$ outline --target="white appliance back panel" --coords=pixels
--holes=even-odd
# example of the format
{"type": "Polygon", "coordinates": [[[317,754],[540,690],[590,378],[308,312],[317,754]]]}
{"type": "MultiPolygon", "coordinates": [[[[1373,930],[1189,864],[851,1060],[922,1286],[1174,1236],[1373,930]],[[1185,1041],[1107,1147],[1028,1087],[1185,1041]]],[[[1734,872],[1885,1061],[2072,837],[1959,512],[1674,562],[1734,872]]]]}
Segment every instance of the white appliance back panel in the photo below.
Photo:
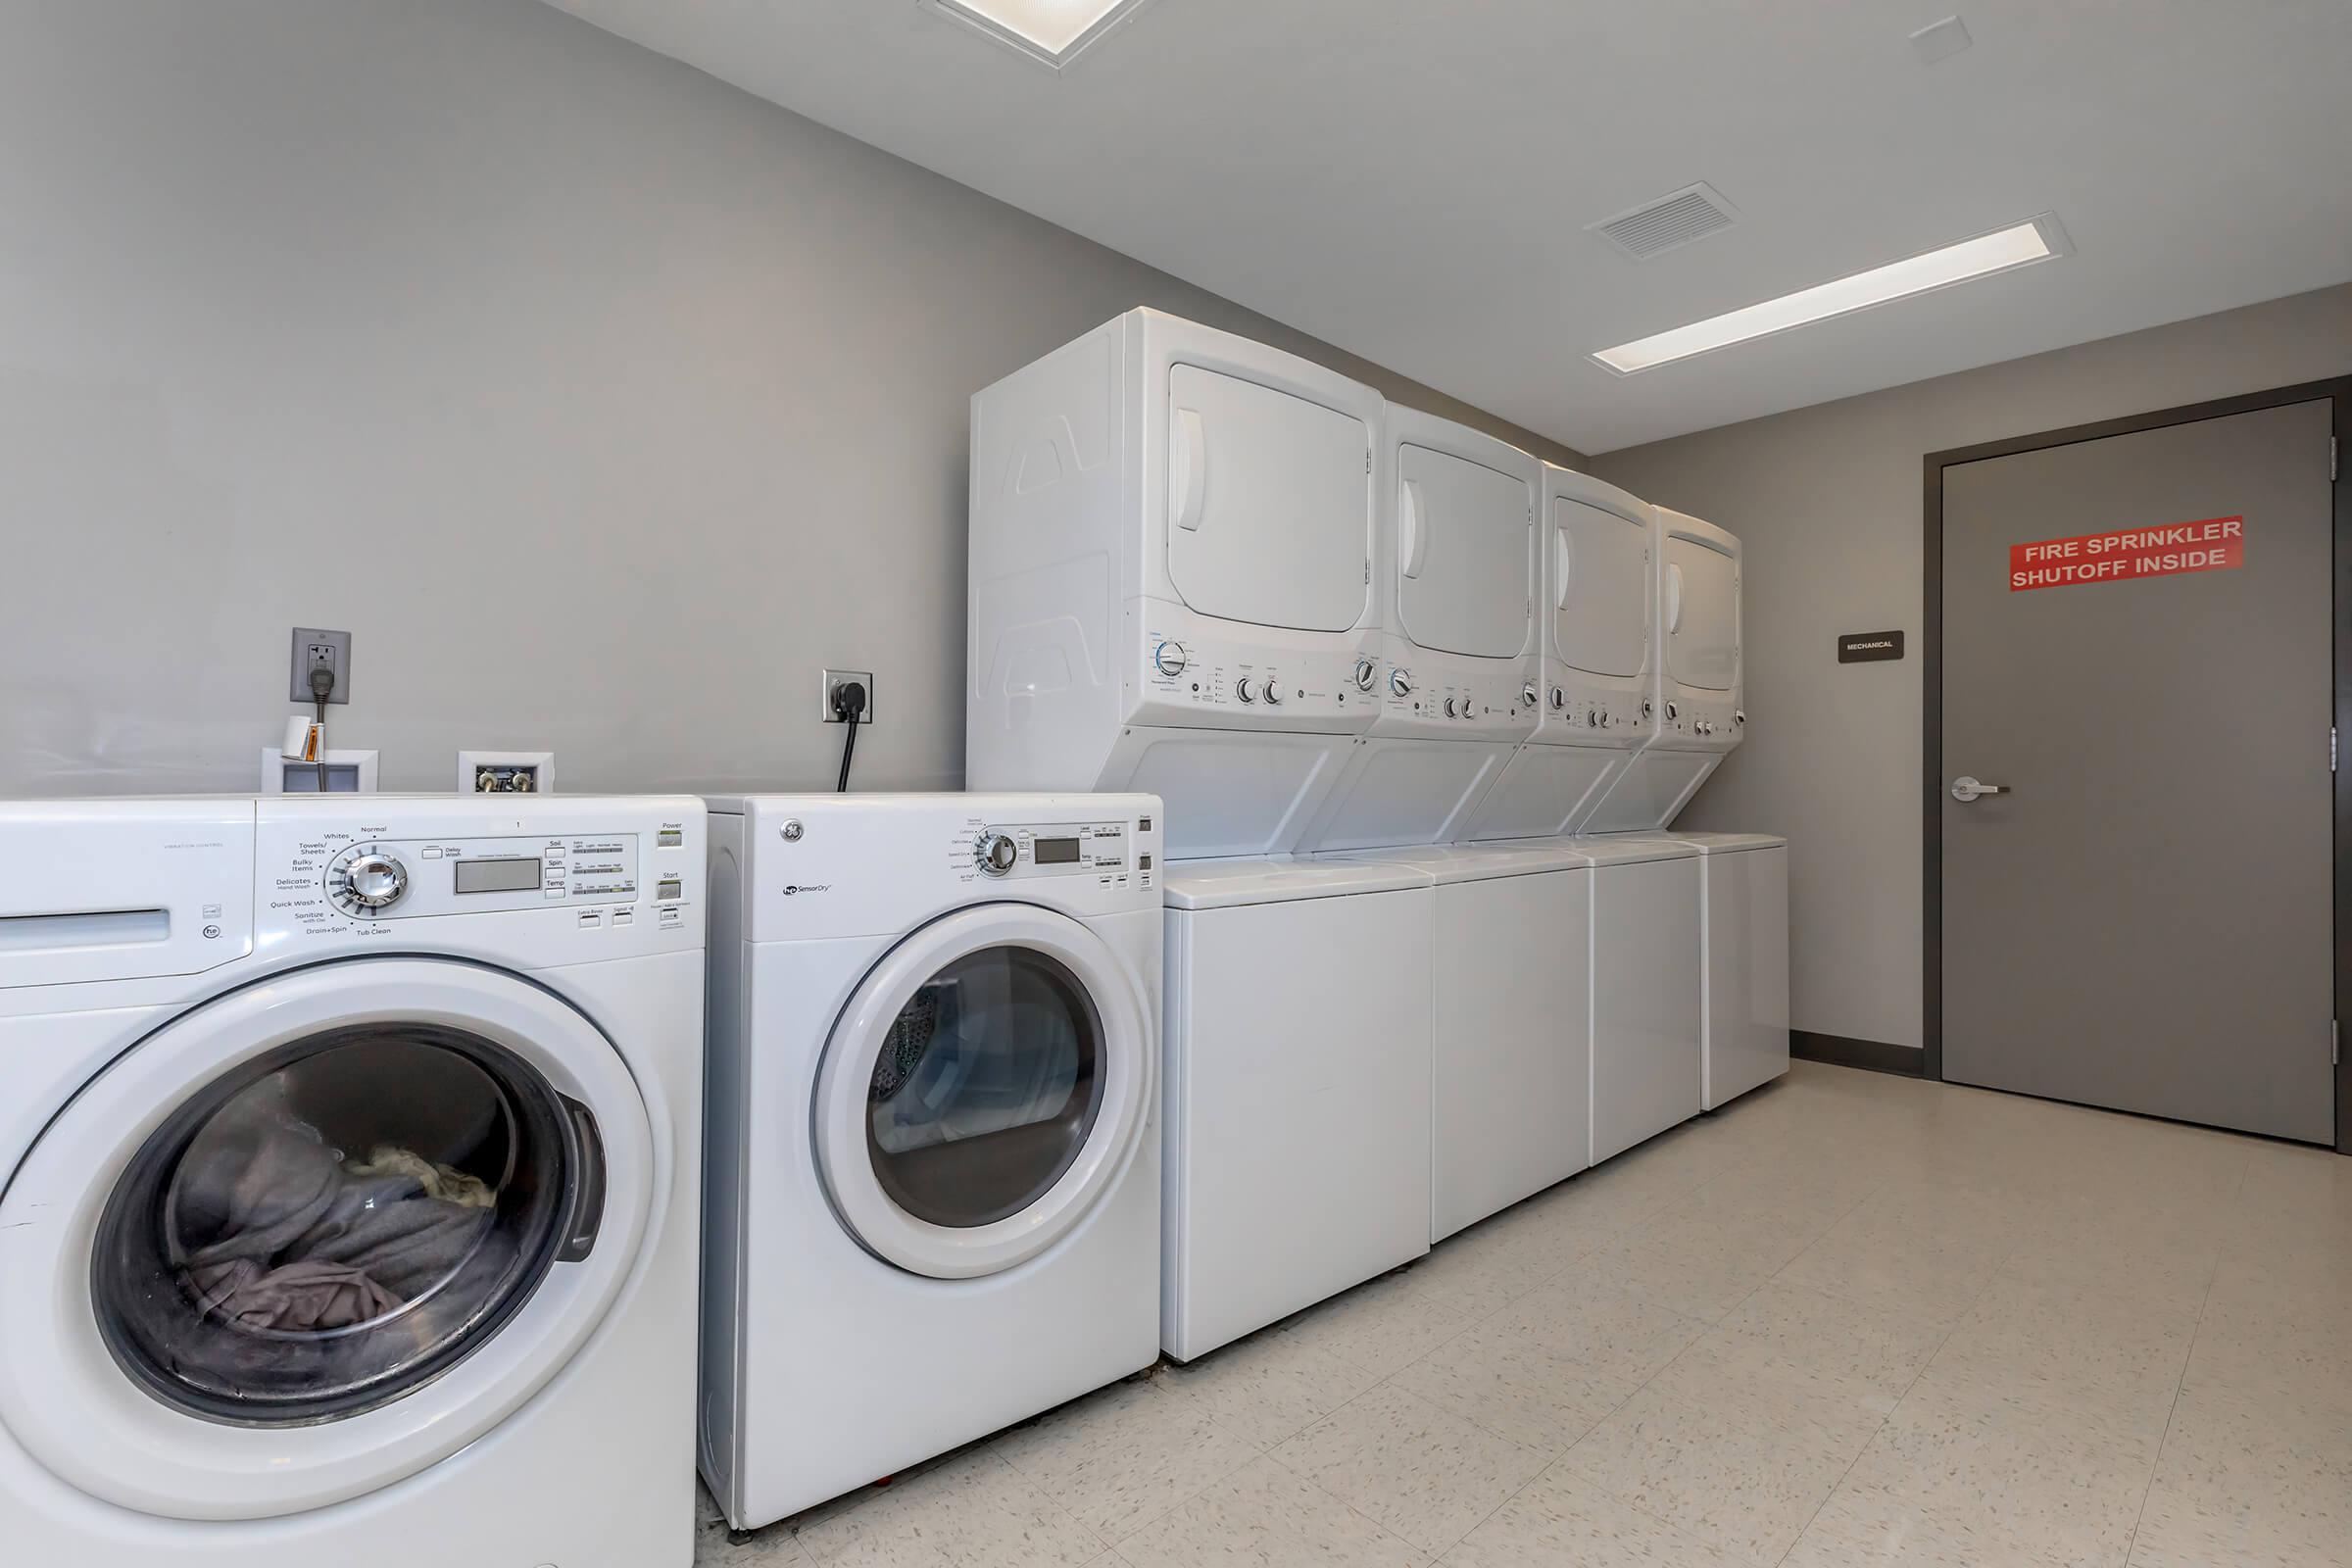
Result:
{"type": "Polygon", "coordinates": [[[1490,659],[1518,658],[1527,647],[1530,552],[1529,485],[1525,480],[1443,451],[1409,444],[1400,447],[1396,506],[1397,605],[1402,631],[1420,648],[1490,659]]]}
{"type": "Polygon", "coordinates": [[[1740,636],[1736,561],[1722,552],[1692,540],[1670,535],[1665,546],[1670,615],[1667,642],[1667,671],[1670,678],[1684,686],[1713,691],[1731,691],[1739,675],[1740,636]]]}
{"type": "Polygon", "coordinates": [[[1170,368],[1168,443],[1169,574],[1188,607],[1200,612],[1234,620],[1305,630],[1343,632],[1354,627],[1362,614],[1369,559],[1370,430],[1360,419],[1298,396],[1181,363],[1170,368]]]}
{"type": "Polygon", "coordinates": [[[1652,533],[1646,525],[1574,499],[1552,498],[1552,580],[1548,587],[1554,617],[1554,645],[1564,664],[1602,676],[1631,677],[1644,668],[1652,593],[1648,555],[1652,533]]]}

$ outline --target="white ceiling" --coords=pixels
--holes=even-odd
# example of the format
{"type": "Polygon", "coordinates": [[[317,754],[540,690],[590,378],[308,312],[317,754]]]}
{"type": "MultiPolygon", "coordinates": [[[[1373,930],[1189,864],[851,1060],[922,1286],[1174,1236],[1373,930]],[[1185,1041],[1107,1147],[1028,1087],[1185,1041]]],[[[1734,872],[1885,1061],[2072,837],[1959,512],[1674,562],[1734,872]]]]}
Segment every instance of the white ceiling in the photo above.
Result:
{"type": "Polygon", "coordinates": [[[1586,452],[1598,452],[2352,279],[2352,4],[2344,0],[1961,0],[1974,48],[1930,67],[1918,62],[1906,35],[1953,12],[1945,0],[1161,0],[1059,76],[905,0],[550,0],[598,24],[1586,452]],[[2076,256],[1622,379],[1586,360],[1589,352],[2044,212],[2059,214],[2076,256]],[[1644,264],[1629,261],[1583,226],[1700,179],[1741,211],[1740,226],[1644,264]]]}

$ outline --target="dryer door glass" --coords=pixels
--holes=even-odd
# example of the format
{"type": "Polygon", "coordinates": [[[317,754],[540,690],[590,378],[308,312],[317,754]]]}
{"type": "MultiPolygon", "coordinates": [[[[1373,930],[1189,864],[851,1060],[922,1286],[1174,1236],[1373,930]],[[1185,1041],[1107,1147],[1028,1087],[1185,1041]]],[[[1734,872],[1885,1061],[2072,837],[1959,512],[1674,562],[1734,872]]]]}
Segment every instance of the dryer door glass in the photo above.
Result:
{"type": "Polygon", "coordinates": [[[905,1213],[932,1225],[958,1228],[986,1226],[1022,1212],[1054,1187],[1082,1151],[1100,1113],[1104,1076],[1102,1024],[1082,983],[1056,958],[1035,950],[1002,945],[960,956],[918,987],[894,1019],[869,1078],[866,1133],[872,1168],[885,1193],[905,1213]]]}
{"type": "Polygon", "coordinates": [[[593,1119],[507,1048],[442,1025],[387,1023],[335,1027],[249,1061],[185,1102],[131,1157],[101,1217],[91,1286],[100,1330],[117,1362],[165,1404],[215,1420],[245,1425],[313,1425],[380,1406],[438,1377],[500,1330],[535,1290],[555,1261],[594,1243],[591,1214],[602,1211],[600,1148],[593,1119]]]}

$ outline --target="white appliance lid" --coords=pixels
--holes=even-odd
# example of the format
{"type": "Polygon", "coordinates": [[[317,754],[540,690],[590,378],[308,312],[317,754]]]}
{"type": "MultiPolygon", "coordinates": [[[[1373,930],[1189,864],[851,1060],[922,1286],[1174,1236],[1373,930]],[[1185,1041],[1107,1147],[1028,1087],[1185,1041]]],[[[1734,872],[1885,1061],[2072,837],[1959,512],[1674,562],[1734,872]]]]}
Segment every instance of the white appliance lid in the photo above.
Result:
{"type": "Polygon", "coordinates": [[[1427,873],[1439,884],[1445,884],[1591,867],[1594,862],[1582,851],[1580,843],[1563,840],[1528,840],[1336,852],[1327,858],[1392,864],[1427,873]]]}
{"type": "Polygon", "coordinates": [[[1176,908],[1199,909],[1428,888],[1435,885],[1431,874],[1396,863],[1347,861],[1334,858],[1301,859],[1277,857],[1174,862],[1168,866],[1162,883],[1166,906],[1176,908]]]}
{"type": "Polygon", "coordinates": [[[1673,837],[1655,837],[1627,833],[1584,835],[1574,839],[1575,847],[1596,865],[1631,863],[1653,860],[1697,858],[1702,853],[1697,846],[1673,837]]]}
{"type": "Polygon", "coordinates": [[[1788,841],[1785,836],[1748,832],[1698,831],[1694,832],[1676,832],[1672,838],[1696,845],[1702,854],[1728,853],[1768,848],[1786,848],[1788,841]]]}

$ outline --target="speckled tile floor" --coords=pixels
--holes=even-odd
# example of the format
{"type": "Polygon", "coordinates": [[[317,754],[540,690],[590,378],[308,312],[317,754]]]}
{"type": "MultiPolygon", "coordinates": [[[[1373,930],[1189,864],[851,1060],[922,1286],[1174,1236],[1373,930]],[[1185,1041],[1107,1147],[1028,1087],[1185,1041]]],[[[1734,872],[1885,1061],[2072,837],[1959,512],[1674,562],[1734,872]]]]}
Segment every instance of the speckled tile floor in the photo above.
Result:
{"type": "Polygon", "coordinates": [[[1348,1564],[1541,1565],[2110,1565],[2114,1568],[2243,1568],[2352,1564],[2352,1158],[1995,1094],[1800,1063],[1788,1079],[1449,1239],[1425,1259],[1195,1362],[1127,1381],[878,1487],[734,1542],[705,1496],[699,1564],[1014,1565],[1348,1564]]]}

